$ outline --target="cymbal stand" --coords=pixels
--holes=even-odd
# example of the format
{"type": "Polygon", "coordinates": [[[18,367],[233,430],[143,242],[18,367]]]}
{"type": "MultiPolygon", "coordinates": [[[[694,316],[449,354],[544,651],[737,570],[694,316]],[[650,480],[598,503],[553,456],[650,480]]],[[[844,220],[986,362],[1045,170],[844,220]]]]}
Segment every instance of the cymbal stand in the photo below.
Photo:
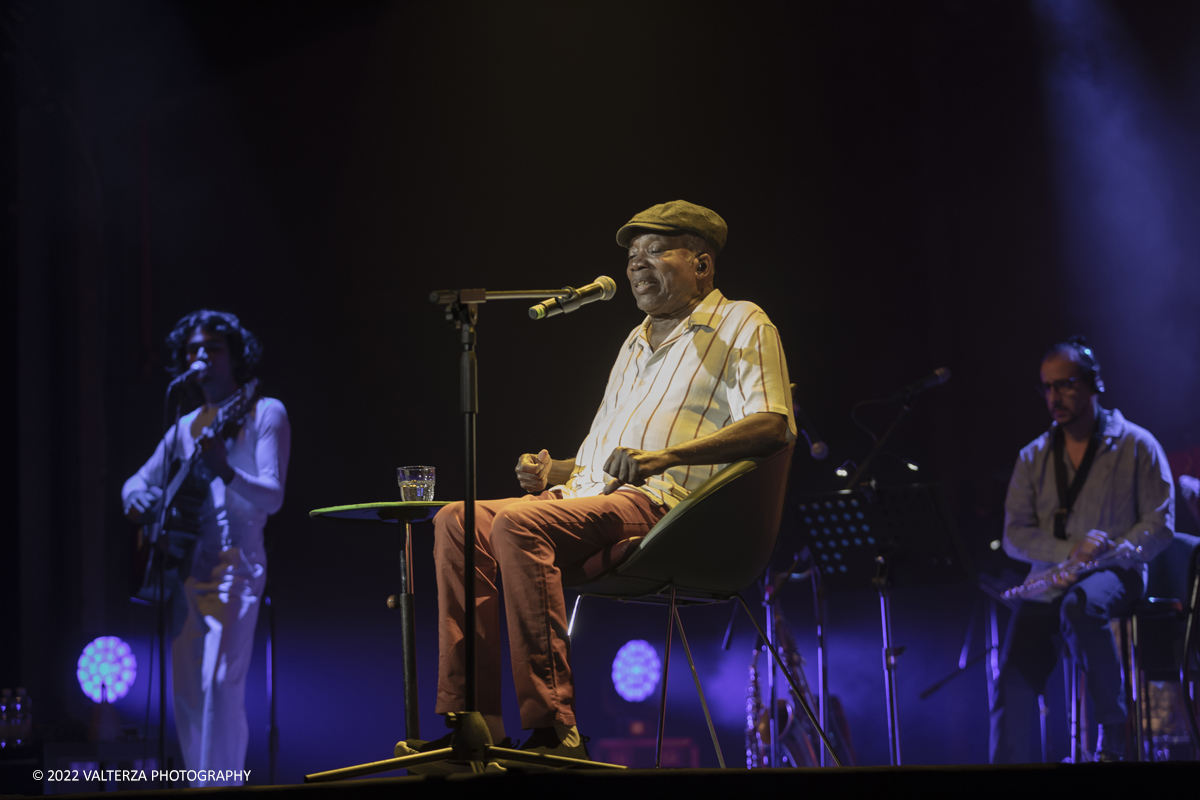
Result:
{"type": "MultiPolygon", "coordinates": [[[[812,560],[811,574],[814,596],[814,611],[817,629],[817,652],[818,708],[819,724],[822,730],[828,730],[828,710],[829,706],[828,683],[828,661],[826,647],[826,593],[819,566],[812,560]]],[[[820,766],[829,767],[829,753],[824,747],[819,750],[820,766]]]]}
{"type": "MultiPolygon", "coordinates": [[[[899,766],[901,762],[898,722],[898,702],[896,692],[896,659],[902,650],[894,647],[892,638],[890,606],[890,587],[891,583],[889,554],[881,554],[876,558],[877,572],[871,583],[879,594],[883,643],[883,657],[889,743],[889,758],[891,766],[899,766]]],[[[910,410],[910,399],[906,397],[900,411],[882,437],[877,440],[874,447],[858,468],[847,485],[847,490],[854,490],[867,476],[867,470],[871,467],[886,443],[910,410]]]]}
{"type": "Polygon", "coordinates": [[[896,682],[896,660],[903,650],[894,646],[892,635],[890,605],[890,571],[889,554],[881,554],[876,559],[877,573],[872,582],[879,594],[883,643],[883,661],[885,677],[885,697],[887,708],[887,715],[890,765],[901,766],[900,742],[896,682]]]}

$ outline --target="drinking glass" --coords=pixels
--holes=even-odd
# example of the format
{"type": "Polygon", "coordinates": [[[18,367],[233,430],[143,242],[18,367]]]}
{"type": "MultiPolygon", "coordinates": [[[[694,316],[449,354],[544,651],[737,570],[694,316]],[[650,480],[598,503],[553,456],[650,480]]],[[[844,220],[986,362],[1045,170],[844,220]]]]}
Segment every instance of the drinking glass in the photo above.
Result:
{"type": "Polygon", "coordinates": [[[402,502],[422,501],[430,501],[434,500],[435,484],[435,468],[428,466],[410,466],[397,468],[398,483],[401,491],[402,502]]]}

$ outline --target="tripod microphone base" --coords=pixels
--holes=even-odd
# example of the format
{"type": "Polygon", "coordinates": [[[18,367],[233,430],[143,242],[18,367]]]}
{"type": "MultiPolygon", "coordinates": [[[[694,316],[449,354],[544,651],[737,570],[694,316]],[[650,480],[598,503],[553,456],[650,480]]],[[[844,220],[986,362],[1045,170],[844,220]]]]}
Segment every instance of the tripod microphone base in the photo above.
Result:
{"type": "Polygon", "coordinates": [[[488,762],[501,762],[504,767],[530,766],[551,769],[574,768],[597,769],[626,769],[620,765],[550,755],[493,746],[485,720],[480,712],[462,712],[447,715],[447,724],[454,729],[450,747],[306,775],[304,783],[317,783],[343,780],[378,773],[451,761],[469,765],[470,772],[482,775],[488,762]]]}

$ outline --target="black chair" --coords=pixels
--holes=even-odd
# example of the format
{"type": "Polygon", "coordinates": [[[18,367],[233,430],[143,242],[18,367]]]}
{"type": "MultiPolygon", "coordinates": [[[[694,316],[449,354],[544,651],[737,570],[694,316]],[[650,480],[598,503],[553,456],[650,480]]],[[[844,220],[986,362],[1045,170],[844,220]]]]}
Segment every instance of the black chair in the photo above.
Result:
{"type": "Polygon", "coordinates": [[[1181,694],[1187,707],[1185,712],[1196,760],[1200,760],[1200,722],[1197,718],[1196,689],[1197,677],[1200,677],[1200,625],[1200,548],[1195,548],[1191,564],[1191,578],[1189,582],[1189,599],[1185,631],[1182,643],[1179,676],[1181,694]]]}
{"type": "MultiPolygon", "coordinates": [[[[1188,660],[1184,655],[1194,645],[1198,598],[1200,538],[1176,532],[1169,546],[1148,564],[1145,595],[1126,613],[1116,618],[1120,625],[1119,648],[1121,653],[1126,705],[1129,716],[1127,738],[1133,745],[1129,754],[1132,760],[1153,761],[1145,703],[1149,681],[1180,681],[1186,703],[1190,704],[1189,680],[1194,682],[1195,654],[1188,660]]],[[[1081,725],[1083,697],[1078,664],[1072,664],[1070,695],[1072,699],[1072,759],[1077,760],[1081,752],[1081,725]]],[[[1200,753],[1200,739],[1192,707],[1186,713],[1193,745],[1200,753]]]]}
{"type": "MultiPolygon", "coordinates": [[[[1176,533],[1170,545],[1149,564],[1145,597],[1136,604],[1125,625],[1129,671],[1136,679],[1131,690],[1127,680],[1127,702],[1133,699],[1131,719],[1138,760],[1155,760],[1150,737],[1150,722],[1146,713],[1149,681],[1180,682],[1185,703],[1190,705],[1185,652],[1188,627],[1194,627],[1197,562],[1200,557],[1200,538],[1186,534],[1176,533]]],[[[1194,715],[1189,707],[1186,714],[1193,723],[1189,726],[1194,748],[1200,745],[1196,737],[1194,715]]]]}
{"type": "MultiPolygon", "coordinates": [[[[793,447],[789,446],[766,458],[748,458],[733,463],[718,472],[663,517],[645,537],[624,540],[599,553],[572,574],[564,572],[564,584],[575,586],[582,596],[604,597],[623,601],[664,604],[669,606],[656,752],[656,766],[660,766],[665,720],[667,682],[673,628],[678,628],[721,767],[726,766],[679,615],[677,606],[739,601],[775,658],[779,651],[763,631],[740,593],[762,575],[773,553],[780,525],[793,447]]],[[[836,754],[807,704],[800,702],[838,766],[836,754]]],[[[797,697],[804,697],[794,675],[782,661],[777,660],[797,697]]]]}

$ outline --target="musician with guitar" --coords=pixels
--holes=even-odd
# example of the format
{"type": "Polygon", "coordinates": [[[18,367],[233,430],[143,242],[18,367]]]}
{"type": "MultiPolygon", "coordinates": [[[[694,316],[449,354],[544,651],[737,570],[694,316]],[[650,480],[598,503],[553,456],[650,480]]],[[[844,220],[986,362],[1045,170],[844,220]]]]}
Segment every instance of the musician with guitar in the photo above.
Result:
{"type": "Polygon", "coordinates": [[[267,574],[262,532],[268,517],[282,506],[290,445],[290,429],[285,409],[277,399],[258,396],[254,372],[262,354],[257,340],[232,314],[201,309],[182,318],[166,339],[172,353],[169,369],[200,407],[180,418],[160,442],[151,458],[126,482],[121,493],[128,518],[143,526],[140,537],[149,556],[141,597],[152,598],[158,594],[156,558],[177,579],[165,581],[167,593],[175,586],[174,603],[186,604],[186,618],[171,644],[176,726],[187,769],[241,771],[249,739],[243,698],[256,621],[267,574]]]}
{"type": "Polygon", "coordinates": [[[1125,707],[1119,658],[1109,622],[1142,596],[1146,563],[1172,542],[1175,500],[1170,470],[1163,449],[1149,432],[1127,421],[1119,411],[1101,408],[1098,397],[1104,390],[1097,359],[1082,337],[1075,336],[1050,348],[1043,358],[1038,386],[1055,424],[1021,451],[1008,488],[1003,546],[1009,557],[1033,564],[1029,580],[1013,594],[1022,598],[1009,625],[1003,648],[991,719],[991,759],[993,763],[1034,762],[1033,735],[1038,696],[1058,661],[1062,640],[1085,671],[1100,730],[1095,755],[1097,761],[1120,760],[1124,754],[1125,707]]]}

